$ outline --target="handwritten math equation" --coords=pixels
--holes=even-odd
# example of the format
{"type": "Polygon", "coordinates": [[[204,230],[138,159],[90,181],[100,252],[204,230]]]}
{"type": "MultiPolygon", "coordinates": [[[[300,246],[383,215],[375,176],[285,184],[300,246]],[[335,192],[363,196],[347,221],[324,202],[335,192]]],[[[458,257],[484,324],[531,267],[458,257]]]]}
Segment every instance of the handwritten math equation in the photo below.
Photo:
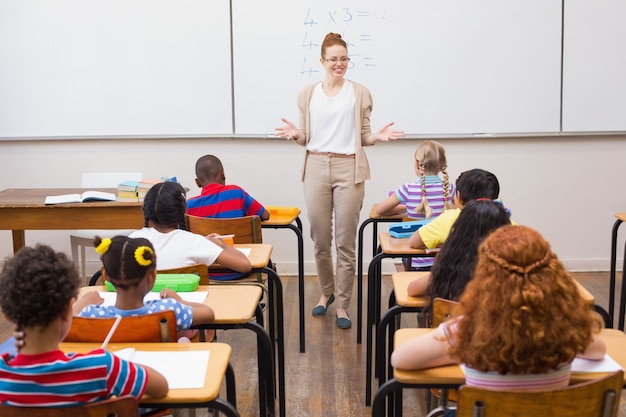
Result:
{"type": "Polygon", "coordinates": [[[303,31],[301,46],[303,52],[302,65],[299,73],[304,77],[312,78],[324,71],[319,62],[321,54],[321,45],[325,35],[330,32],[339,33],[347,44],[349,58],[348,69],[358,68],[364,70],[376,68],[376,43],[377,39],[376,32],[382,29],[378,23],[388,21],[388,14],[386,9],[378,9],[374,10],[343,7],[334,9],[315,9],[309,8],[305,11],[302,23],[303,31]]]}

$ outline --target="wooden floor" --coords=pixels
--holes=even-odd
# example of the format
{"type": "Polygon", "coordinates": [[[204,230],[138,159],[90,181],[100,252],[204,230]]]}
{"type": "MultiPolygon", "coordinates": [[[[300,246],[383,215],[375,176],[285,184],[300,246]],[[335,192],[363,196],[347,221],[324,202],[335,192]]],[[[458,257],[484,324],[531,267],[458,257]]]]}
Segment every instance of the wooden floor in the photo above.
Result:
{"type": "MultiPolygon", "coordinates": [[[[305,281],[306,307],[306,353],[299,353],[298,304],[298,283],[296,277],[287,277],[283,279],[285,301],[286,373],[286,417],[353,417],[371,416],[371,408],[365,406],[365,333],[363,333],[363,344],[356,344],[356,329],[340,330],[335,324],[334,309],[332,305],[326,316],[312,317],[310,312],[320,295],[315,277],[307,277],[305,281]]],[[[233,345],[232,364],[235,370],[237,389],[237,407],[242,417],[259,415],[258,409],[255,340],[252,332],[245,330],[218,331],[218,341],[233,345]]],[[[608,307],[608,272],[593,273],[575,273],[575,277],[596,297],[596,302],[604,308],[608,307]]],[[[424,391],[406,390],[404,397],[405,416],[425,416],[424,391]]],[[[0,342],[11,336],[11,328],[0,318],[0,342]]],[[[383,278],[383,300],[387,300],[391,284],[388,276],[383,278]]],[[[405,315],[403,327],[416,326],[415,315],[405,315]]],[[[351,312],[354,327],[356,324],[356,287],[351,312]]],[[[622,395],[620,417],[626,417],[625,395],[622,395]]],[[[197,412],[198,416],[207,415],[203,412],[197,412]]],[[[374,384],[373,392],[378,388],[374,384]]]]}

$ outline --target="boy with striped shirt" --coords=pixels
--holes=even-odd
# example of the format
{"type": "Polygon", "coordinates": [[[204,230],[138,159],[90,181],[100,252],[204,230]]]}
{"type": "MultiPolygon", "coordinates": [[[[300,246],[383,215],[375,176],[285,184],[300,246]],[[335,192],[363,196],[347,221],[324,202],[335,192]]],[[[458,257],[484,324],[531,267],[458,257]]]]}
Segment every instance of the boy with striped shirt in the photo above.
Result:
{"type": "Polygon", "coordinates": [[[6,262],[0,276],[0,307],[5,316],[23,333],[23,345],[16,356],[6,352],[0,359],[0,402],[6,405],[29,407],[62,407],[75,406],[104,400],[112,396],[132,396],[139,399],[146,393],[154,398],[164,397],[168,391],[168,383],[162,375],[153,369],[124,360],[103,349],[96,349],[86,354],[64,353],[59,348],[59,344],[65,337],[71,326],[73,313],[72,306],[76,300],[80,279],[73,263],[65,254],[56,252],[46,245],[23,248],[11,259],[6,262]]]}

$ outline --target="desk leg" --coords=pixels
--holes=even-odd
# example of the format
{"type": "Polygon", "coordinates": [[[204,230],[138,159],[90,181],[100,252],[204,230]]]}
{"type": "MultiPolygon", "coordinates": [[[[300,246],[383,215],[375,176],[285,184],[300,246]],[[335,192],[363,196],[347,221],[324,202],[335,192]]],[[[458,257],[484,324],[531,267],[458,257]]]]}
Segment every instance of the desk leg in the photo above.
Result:
{"type": "MultiPolygon", "coordinates": [[[[616,278],[616,259],[618,230],[623,220],[617,219],[613,226],[612,230],[611,241],[610,270],[609,281],[609,298],[608,313],[612,320],[614,320],[614,309],[616,278]]],[[[619,326],[620,330],[623,330],[623,318],[620,314],[620,322],[619,326]]],[[[622,276],[622,287],[624,286],[622,276]]],[[[622,274],[625,272],[622,270],[622,274]]]]}
{"type": "Polygon", "coordinates": [[[300,352],[305,353],[305,320],[304,313],[305,309],[304,276],[304,267],[303,228],[301,219],[298,217],[295,219],[296,225],[291,224],[287,225],[276,225],[262,226],[262,227],[278,229],[287,228],[293,230],[297,237],[298,259],[298,265],[299,305],[300,347],[300,352]]]}
{"type": "MultiPolygon", "coordinates": [[[[221,329],[225,330],[243,328],[249,329],[256,333],[257,337],[258,371],[259,403],[260,416],[264,417],[268,416],[275,417],[274,370],[273,361],[274,357],[271,339],[264,328],[261,319],[261,325],[257,322],[252,322],[232,324],[218,324],[214,323],[197,326],[193,328],[204,329],[221,329]]],[[[257,308],[257,317],[262,316],[262,312],[257,308]]]]}
{"type": "Polygon", "coordinates": [[[18,252],[19,250],[25,246],[25,231],[23,230],[12,230],[13,247],[14,253],[18,252]]]}
{"type": "Polygon", "coordinates": [[[374,221],[371,217],[361,223],[358,231],[357,260],[357,344],[361,344],[362,338],[363,295],[363,251],[364,239],[363,234],[365,227],[370,223],[374,221]]]}
{"type": "Polygon", "coordinates": [[[375,395],[372,407],[372,416],[385,416],[385,401],[388,395],[395,395],[396,392],[402,390],[402,384],[397,383],[395,379],[391,379],[383,384],[379,389],[375,395]]]}
{"type": "Polygon", "coordinates": [[[284,345],[285,341],[284,334],[284,319],[283,292],[282,283],[277,273],[270,268],[265,267],[262,271],[268,275],[270,295],[270,300],[275,302],[276,306],[270,306],[270,330],[272,334],[274,329],[277,326],[278,333],[276,337],[271,337],[272,343],[276,342],[278,345],[277,349],[278,375],[279,407],[280,417],[285,417],[286,413],[285,382],[285,352],[284,345]]]}
{"type": "Polygon", "coordinates": [[[227,397],[227,401],[231,404],[236,408],[236,387],[234,370],[230,362],[229,363],[225,375],[226,385],[227,397]]]}
{"type": "Polygon", "coordinates": [[[378,297],[376,294],[379,285],[377,273],[378,267],[384,258],[390,256],[381,252],[376,254],[372,260],[368,269],[368,292],[366,332],[367,336],[366,347],[366,406],[371,405],[372,383],[372,368],[373,332],[375,325],[376,309],[380,310],[380,306],[377,302],[378,297]]]}

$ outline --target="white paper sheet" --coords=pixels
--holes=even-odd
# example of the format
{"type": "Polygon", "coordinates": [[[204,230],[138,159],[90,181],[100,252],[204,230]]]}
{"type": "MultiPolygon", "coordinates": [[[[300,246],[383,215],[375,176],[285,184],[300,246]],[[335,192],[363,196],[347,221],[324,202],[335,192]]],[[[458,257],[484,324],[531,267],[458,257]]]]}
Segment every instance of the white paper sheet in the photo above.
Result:
{"type": "Polygon", "coordinates": [[[598,361],[578,358],[575,358],[572,364],[572,373],[579,373],[596,372],[600,373],[607,372],[613,372],[622,369],[620,365],[612,358],[607,354],[603,359],[598,361]]]}
{"type": "Polygon", "coordinates": [[[151,367],[161,373],[168,381],[169,389],[186,389],[203,388],[207,370],[210,353],[208,350],[202,351],[143,351],[130,348],[120,350],[113,353],[118,357],[151,367]]]}
{"type": "MultiPolygon", "coordinates": [[[[192,292],[182,292],[177,294],[185,301],[192,302],[203,303],[208,295],[208,291],[196,291],[192,292]]],[[[101,305],[106,306],[111,306],[115,305],[116,299],[116,292],[108,292],[98,291],[99,295],[105,300],[101,305]]],[[[159,300],[159,292],[149,292],[144,298],[144,302],[150,300],[159,300]]]]}

